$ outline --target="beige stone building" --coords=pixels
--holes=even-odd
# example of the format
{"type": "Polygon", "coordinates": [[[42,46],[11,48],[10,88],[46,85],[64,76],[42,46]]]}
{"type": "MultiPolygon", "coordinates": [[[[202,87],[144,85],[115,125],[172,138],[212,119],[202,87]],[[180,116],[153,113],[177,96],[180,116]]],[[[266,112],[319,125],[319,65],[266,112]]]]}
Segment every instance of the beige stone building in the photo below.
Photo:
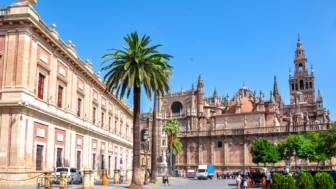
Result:
{"type": "Polygon", "coordinates": [[[0,145],[0,179],[22,179],[34,176],[36,171],[51,171],[56,167],[68,166],[80,169],[92,169],[98,176],[101,169],[107,169],[110,176],[113,175],[114,170],[121,170],[125,175],[126,170],[130,170],[132,162],[132,113],[129,108],[124,102],[107,92],[100,76],[93,72],[90,61],[83,61],[76,52],[75,45],[69,41],[68,43],[64,42],[57,32],[55,24],[49,27],[42,19],[29,2],[21,1],[0,10],[0,145]]]}
{"type": "MultiPolygon", "coordinates": [[[[258,92],[251,90],[245,86],[241,87],[232,97],[227,96],[221,97],[215,89],[212,97],[205,97],[203,79],[199,77],[196,88],[192,85],[191,90],[172,93],[162,96],[159,100],[158,115],[159,127],[161,130],[165,120],[172,118],[178,119],[182,131],[180,135],[184,146],[183,150],[175,160],[178,169],[183,171],[187,168],[195,168],[200,164],[214,163],[217,171],[234,170],[241,170],[245,166],[256,166],[252,162],[252,158],[250,154],[251,141],[257,137],[266,137],[274,143],[284,139],[289,133],[294,133],[303,132],[309,130],[323,130],[328,129],[330,121],[328,110],[323,107],[323,99],[319,90],[316,96],[315,91],[314,74],[313,70],[308,71],[307,66],[307,61],[300,37],[297,42],[294,62],[295,68],[295,72],[289,74],[290,104],[285,104],[279,92],[277,79],[274,76],[274,85],[269,97],[267,99],[262,91],[258,92]]],[[[165,149],[159,147],[159,152],[161,155],[158,160],[161,165],[165,149]]],[[[166,141],[165,136],[157,140],[166,141]]],[[[283,165],[284,161],[277,165],[283,165]]]]}

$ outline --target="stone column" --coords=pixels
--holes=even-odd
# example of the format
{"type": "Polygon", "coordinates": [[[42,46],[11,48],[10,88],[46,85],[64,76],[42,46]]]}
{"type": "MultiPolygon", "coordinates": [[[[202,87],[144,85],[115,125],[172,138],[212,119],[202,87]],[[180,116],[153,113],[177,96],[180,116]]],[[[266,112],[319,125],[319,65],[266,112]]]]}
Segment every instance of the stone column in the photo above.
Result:
{"type": "Polygon", "coordinates": [[[198,141],[198,149],[197,147],[198,151],[198,164],[203,164],[202,149],[202,144],[201,146],[200,141],[198,141]]]}
{"type": "Polygon", "coordinates": [[[13,168],[17,170],[19,169],[17,168],[24,168],[25,157],[25,131],[26,133],[25,126],[24,115],[20,113],[16,112],[12,113],[14,114],[9,114],[8,131],[8,135],[10,138],[9,145],[8,143],[9,151],[9,157],[8,155],[9,161],[9,168],[13,168]]]}
{"type": "Polygon", "coordinates": [[[211,148],[210,149],[210,155],[211,153],[210,157],[211,155],[210,159],[211,163],[215,164],[214,148],[214,143],[210,138],[210,144],[211,148]]]}
{"type": "Polygon", "coordinates": [[[243,146],[243,148],[244,152],[243,150],[244,155],[243,153],[244,158],[243,161],[245,162],[243,162],[245,165],[245,169],[247,166],[247,154],[248,146],[247,148],[246,138],[244,138],[243,141],[244,148],[243,146]]]}
{"type": "Polygon", "coordinates": [[[227,159],[226,161],[227,154],[226,149],[227,151],[227,144],[225,140],[223,140],[223,153],[224,151],[223,163],[224,167],[227,163],[227,159]]]}
{"type": "Polygon", "coordinates": [[[189,151],[188,138],[186,141],[186,166],[188,169],[189,165],[189,151]]]}
{"type": "Polygon", "coordinates": [[[88,189],[92,187],[91,184],[91,177],[90,179],[92,172],[91,170],[84,170],[83,173],[84,171],[83,182],[83,189],[88,189]]]}

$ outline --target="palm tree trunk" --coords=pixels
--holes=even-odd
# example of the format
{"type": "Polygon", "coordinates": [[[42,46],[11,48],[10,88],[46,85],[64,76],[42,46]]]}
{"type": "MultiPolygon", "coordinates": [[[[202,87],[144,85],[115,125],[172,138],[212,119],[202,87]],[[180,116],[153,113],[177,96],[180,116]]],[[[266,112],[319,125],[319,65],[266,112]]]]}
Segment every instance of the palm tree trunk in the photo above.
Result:
{"type": "Polygon", "coordinates": [[[171,144],[169,148],[170,160],[170,174],[172,177],[173,173],[173,157],[172,146],[171,144]]]}
{"type": "Polygon", "coordinates": [[[140,177],[140,170],[141,172],[140,165],[140,101],[141,91],[140,87],[139,87],[135,85],[134,87],[133,110],[133,162],[132,166],[133,170],[132,175],[132,180],[131,185],[135,187],[139,186],[140,189],[142,187],[140,177]]]}
{"type": "Polygon", "coordinates": [[[156,177],[157,171],[157,162],[156,164],[157,156],[157,137],[156,120],[157,102],[157,95],[154,91],[154,101],[153,114],[152,131],[152,140],[151,162],[151,182],[155,183],[157,179],[156,177]]]}

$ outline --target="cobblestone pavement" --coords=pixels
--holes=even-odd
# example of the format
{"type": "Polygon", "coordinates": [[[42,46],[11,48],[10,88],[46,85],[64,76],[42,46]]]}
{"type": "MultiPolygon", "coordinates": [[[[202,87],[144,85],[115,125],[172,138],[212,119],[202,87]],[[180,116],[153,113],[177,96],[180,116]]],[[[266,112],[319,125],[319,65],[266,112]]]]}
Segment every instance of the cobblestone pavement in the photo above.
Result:
{"type": "MultiPolygon", "coordinates": [[[[233,189],[237,188],[234,185],[235,181],[233,180],[197,180],[193,179],[177,178],[170,178],[170,184],[169,186],[165,186],[161,183],[161,179],[159,184],[150,184],[145,186],[145,188],[150,189],[233,189]]],[[[92,188],[99,189],[123,189],[127,188],[128,184],[120,185],[116,185],[110,184],[107,186],[101,186],[97,185],[92,188]]],[[[12,189],[16,188],[25,189],[34,189],[38,188],[35,186],[22,186],[20,187],[9,187],[11,188],[6,187],[3,189],[12,189]]],[[[67,188],[72,189],[81,189],[83,185],[71,185],[67,188]]],[[[59,188],[56,186],[52,188],[59,188]]]]}

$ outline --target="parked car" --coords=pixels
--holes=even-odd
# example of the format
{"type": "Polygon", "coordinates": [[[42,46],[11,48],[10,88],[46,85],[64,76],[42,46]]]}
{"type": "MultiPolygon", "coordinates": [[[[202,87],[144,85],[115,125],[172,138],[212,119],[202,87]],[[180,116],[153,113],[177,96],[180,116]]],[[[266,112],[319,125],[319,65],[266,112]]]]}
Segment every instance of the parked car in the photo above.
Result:
{"type": "Polygon", "coordinates": [[[186,177],[189,178],[195,178],[196,174],[194,169],[189,169],[191,168],[187,169],[186,177]]]}
{"type": "Polygon", "coordinates": [[[207,165],[198,165],[198,168],[196,174],[197,179],[201,180],[202,179],[208,179],[208,169],[207,165]]]}
{"type": "Polygon", "coordinates": [[[82,183],[82,176],[80,172],[76,168],[66,167],[57,167],[55,170],[56,179],[54,181],[55,183],[59,183],[59,177],[61,172],[66,172],[67,174],[68,183],[71,184],[78,184],[82,183]]]}

